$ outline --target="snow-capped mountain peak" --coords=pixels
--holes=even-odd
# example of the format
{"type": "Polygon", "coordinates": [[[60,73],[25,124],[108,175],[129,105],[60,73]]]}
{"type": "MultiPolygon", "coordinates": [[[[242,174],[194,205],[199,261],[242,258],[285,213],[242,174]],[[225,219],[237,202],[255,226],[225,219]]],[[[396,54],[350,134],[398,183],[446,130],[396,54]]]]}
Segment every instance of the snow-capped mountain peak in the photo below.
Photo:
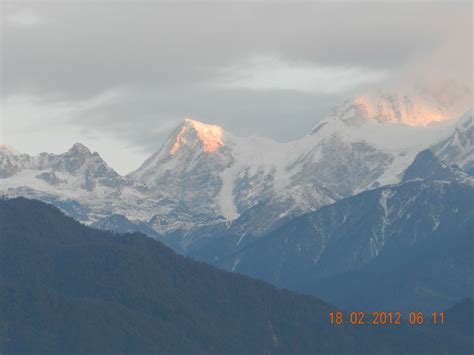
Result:
{"type": "Polygon", "coordinates": [[[448,110],[437,103],[425,98],[394,94],[395,95],[384,95],[380,94],[375,96],[362,96],[358,97],[354,100],[354,104],[359,107],[368,117],[383,123],[401,124],[416,127],[425,127],[434,122],[439,122],[446,121],[453,118],[450,114],[448,110]]]}
{"type": "Polygon", "coordinates": [[[104,197],[104,195],[120,195],[122,187],[126,185],[125,180],[111,168],[107,164],[96,152],[92,153],[86,146],[76,142],[66,153],[58,154],[42,153],[35,156],[24,154],[16,155],[0,151],[0,175],[4,189],[10,189],[11,195],[21,195],[22,188],[31,188],[38,191],[35,195],[44,196],[59,195],[87,200],[91,198],[104,197]]]}
{"type": "MultiPolygon", "coordinates": [[[[381,95],[369,100],[359,99],[346,101],[331,112],[327,119],[318,125],[301,142],[305,152],[293,164],[297,173],[293,179],[309,182],[317,182],[332,191],[344,196],[348,196],[371,187],[399,182],[403,172],[413,161],[417,153],[430,147],[433,143],[443,141],[454,129],[457,121],[453,115],[454,109],[448,105],[443,106],[434,99],[430,101],[421,95],[381,95]]],[[[462,137],[462,142],[468,142],[471,132],[462,137]]],[[[469,160],[469,149],[464,149],[467,153],[465,158],[469,160]]],[[[463,132],[469,131],[464,128],[463,132]]]]}
{"type": "Polygon", "coordinates": [[[131,178],[145,182],[145,180],[149,182],[155,174],[156,170],[165,169],[165,170],[174,169],[180,170],[189,168],[190,167],[182,162],[186,161],[188,164],[194,162],[195,164],[201,155],[210,159],[217,153],[223,153],[218,155],[226,154],[222,152],[224,145],[224,130],[219,126],[207,124],[194,120],[186,118],[174,129],[165,141],[159,151],[152,155],[144,162],[140,168],[129,174],[131,178]]]}
{"type": "Polygon", "coordinates": [[[158,152],[154,154],[144,162],[140,168],[130,174],[129,178],[146,186],[155,192],[159,191],[173,199],[185,202],[186,207],[196,213],[206,214],[215,216],[220,214],[220,205],[217,199],[222,186],[221,173],[232,165],[233,159],[231,150],[232,142],[232,137],[226,134],[220,126],[206,124],[192,119],[185,119],[169,136],[158,152]],[[226,143],[230,143],[228,147],[226,143]]]}
{"type": "Polygon", "coordinates": [[[155,175],[158,170],[186,170],[191,169],[202,159],[219,160],[222,155],[226,155],[222,148],[224,147],[224,130],[219,126],[207,124],[187,118],[172,131],[158,152],[154,154],[144,162],[140,168],[129,174],[133,179],[150,182],[151,175],[155,175]]]}
{"type": "MultiPolygon", "coordinates": [[[[359,96],[351,100],[347,100],[340,105],[334,108],[329,115],[328,119],[343,122],[349,125],[353,125],[357,126],[365,122],[375,121],[384,124],[390,124],[403,125],[413,127],[426,127],[434,123],[448,121],[458,117],[459,113],[455,109],[440,102],[429,96],[414,93],[410,94],[391,93],[387,94],[379,92],[379,93],[372,95],[359,96]]],[[[312,134],[316,132],[320,126],[320,124],[313,129],[312,134]]]]}
{"type": "Polygon", "coordinates": [[[396,94],[384,95],[380,93],[372,96],[362,96],[351,100],[347,100],[332,110],[325,120],[318,124],[307,137],[308,141],[318,144],[322,141],[332,139],[335,135],[347,142],[364,142],[378,148],[398,154],[405,154],[409,152],[416,153],[429,147],[432,142],[438,142],[446,137],[454,129],[458,116],[454,114],[454,108],[442,105],[435,100],[424,97],[420,95],[396,94]]]}
{"type": "Polygon", "coordinates": [[[22,154],[19,150],[15,148],[10,145],[6,144],[0,144],[0,154],[17,155],[22,155],[22,154]]]}
{"type": "Polygon", "coordinates": [[[92,153],[86,146],[80,143],[75,143],[67,152],[57,155],[51,155],[43,153],[37,159],[40,163],[40,168],[49,168],[58,171],[66,172],[74,175],[79,174],[81,175],[86,174],[92,176],[114,178],[118,177],[117,173],[107,165],[97,152],[92,153]]]}
{"type": "Polygon", "coordinates": [[[85,156],[92,155],[91,151],[84,145],[80,143],[76,143],[64,154],[71,155],[81,155],[85,156]]]}
{"type": "Polygon", "coordinates": [[[6,178],[15,174],[25,168],[31,165],[30,157],[26,154],[22,154],[15,149],[8,145],[4,144],[0,144],[0,179],[6,178]]]}
{"type": "Polygon", "coordinates": [[[169,155],[175,155],[182,147],[186,146],[189,148],[194,149],[198,146],[204,153],[211,153],[216,151],[223,146],[222,138],[223,134],[223,128],[218,126],[206,124],[192,119],[186,118],[180,126],[173,145],[169,151],[169,155]]]}
{"type": "Polygon", "coordinates": [[[7,153],[13,155],[20,155],[21,153],[13,147],[9,145],[5,144],[0,144],[0,152],[5,153],[7,153]]]}

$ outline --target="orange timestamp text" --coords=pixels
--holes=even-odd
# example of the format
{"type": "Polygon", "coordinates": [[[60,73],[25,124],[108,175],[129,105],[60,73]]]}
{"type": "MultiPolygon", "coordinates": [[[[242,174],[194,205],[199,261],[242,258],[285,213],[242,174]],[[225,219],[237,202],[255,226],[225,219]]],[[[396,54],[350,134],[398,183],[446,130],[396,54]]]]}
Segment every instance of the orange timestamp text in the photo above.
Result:
{"type": "Polygon", "coordinates": [[[333,325],[342,325],[346,324],[355,325],[400,325],[404,323],[411,325],[421,325],[425,324],[440,325],[444,325],[445,319],[445,312],[434,312],[430,313],[418,312],[413,311],[408,313],[406,317],[403,317],[401,312],[353,312],[331,311],[328,315],[329,322],[333,325]]]}

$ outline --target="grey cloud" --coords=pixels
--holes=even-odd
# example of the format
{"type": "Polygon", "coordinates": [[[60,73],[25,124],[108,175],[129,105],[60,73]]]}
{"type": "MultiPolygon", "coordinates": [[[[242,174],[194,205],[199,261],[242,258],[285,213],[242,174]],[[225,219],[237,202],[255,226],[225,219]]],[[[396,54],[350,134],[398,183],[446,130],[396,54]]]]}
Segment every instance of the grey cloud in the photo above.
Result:
{"type": "Polygon", "coordinates": [[[406,4],[402,5],[390,4],[250,4],[246,3],[224,4],[201,3],[189,4],[111,3],[105,4],[95,3],[47,4],[29,6],[34,11],[46,20],[33,30],[4,25],[3,59],[3,90],[8,94],[21,89],[47,90],[61,94],[80,95],[96,94],[111,87],[132,84],[151,85],[155,87],[186,84],[211,77],[218,66],[233,64],[252,54],[279,54],[291,61],[312,61],[322,65],[352,65],[383,68],[399,66],[415,56],[434,48],[449,37],[454,18],[456,27],[470,25],[470,18],[461,5],[406,4]]]}
{"type": "Polygon", "coordinates": [[[276,56],[293,65],[307,65],[352,67],[390,73],[391,78],[382,85],[396,87],[427,79],[442,82],[448,79],[455,79],[472,89],[472,4],[387,2],[382,3],[340,2],[336,3],[282,2],[183,3],[119,2],[109,1],[30,2],[18,5],[5,4],[2,15],[5,19],[22,11],[30,16],[29,25],[23,26],[6,21],[3,25],[1,94],[5,97],[25,94],[60,99],[71,104],[99,96],[111,90],[121,91],[120,97],[75,116],[74,124],[85,129],[100,129],[103,133],[150,151],[156,150],[169,130],[186,116],[221,125],[238,134],[261,134],[282,140],[290,139],[303,135],[329,111],[330,107],[356,92],[339,92],[332,94],[267,90],[257,91],[217,87],[212,84],[225,68],[244,63],[255,56],[265,55],[276,56]]]}

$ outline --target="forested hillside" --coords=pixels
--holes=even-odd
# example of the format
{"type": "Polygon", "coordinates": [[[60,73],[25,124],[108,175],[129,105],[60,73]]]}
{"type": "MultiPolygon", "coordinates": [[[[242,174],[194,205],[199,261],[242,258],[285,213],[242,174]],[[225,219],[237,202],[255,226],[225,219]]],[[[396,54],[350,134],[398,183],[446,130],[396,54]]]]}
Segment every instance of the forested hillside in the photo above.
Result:
{"type": "Polygon", "coordinates": [[[427,328],[422,330],[401,326],[397,328],[356,328],[329,325],[327,313],[332,307],[315,298],[298,295],[243,276],[228,273],[178,255],[157,241],[139,234],[120,235],[89,228],[64,215],[56,208],[41,202],[22,199],[0,200],[0,352],[5,353],[75,353],[79,352],[136,353],[296,354],[311,353],[390,353],[397,354],[418,352],[441,353],[469,353],[472,348],[469,338],[457,336],[457,332],[446,338],[427,328]]]}

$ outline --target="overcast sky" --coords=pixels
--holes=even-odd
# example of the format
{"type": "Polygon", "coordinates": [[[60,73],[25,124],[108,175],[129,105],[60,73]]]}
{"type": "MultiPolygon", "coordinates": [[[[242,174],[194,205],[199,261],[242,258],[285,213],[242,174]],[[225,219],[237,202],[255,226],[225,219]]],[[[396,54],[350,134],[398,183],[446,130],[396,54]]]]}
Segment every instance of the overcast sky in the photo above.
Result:
{"type": "Polygon", "coordinates": [[[463,3],[441,2],[348,2],[326,3],[262,1],[257,4],[248,1],[223,3],[178,1],[174,3],[111,1],[70,1],[57,2],[2,2],[1,89],[1,141],[29,154],[47,151],[59,153],[66,150],[75,142],[81,142],[100,153],[109,164],[122,174],[137,168],[148,155],[156,151],[173,128],[186,117],[223,126],[227,130],[238,135],[263,135],[282,141],[296,138],[305,134],[337,104],[362,92],[382,89],[397,91],[419,86],[437,89],[451,82],[472,89],[473,12],[471,0],[463,3]]]}

